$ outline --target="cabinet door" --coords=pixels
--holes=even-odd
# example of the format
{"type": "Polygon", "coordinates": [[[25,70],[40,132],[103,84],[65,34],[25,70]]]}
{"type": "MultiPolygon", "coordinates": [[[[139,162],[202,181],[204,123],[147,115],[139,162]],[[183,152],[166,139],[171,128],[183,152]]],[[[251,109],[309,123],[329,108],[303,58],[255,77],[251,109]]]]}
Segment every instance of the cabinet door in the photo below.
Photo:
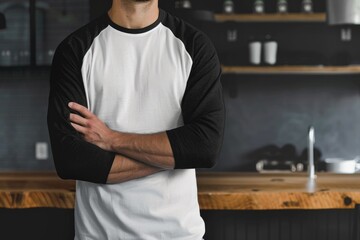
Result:
{"type": "Polygon", "coordinates": [[[88,23],[90,18],[89,17],[90,10],[89,5],[90,0],[36,0],[36,65],[51,65],[53,55],[56,48],[63,39],[75,30],[88,23]]]}
{"type": "Polygon", "coordinates": [[[30,24],[29,5],[27,0],[0,0],[0,12],[4,13],[7,25],[7,28],[0,30],[0,66],[10,66],[25,65],[29,65],[30,61],[30,24]]]}

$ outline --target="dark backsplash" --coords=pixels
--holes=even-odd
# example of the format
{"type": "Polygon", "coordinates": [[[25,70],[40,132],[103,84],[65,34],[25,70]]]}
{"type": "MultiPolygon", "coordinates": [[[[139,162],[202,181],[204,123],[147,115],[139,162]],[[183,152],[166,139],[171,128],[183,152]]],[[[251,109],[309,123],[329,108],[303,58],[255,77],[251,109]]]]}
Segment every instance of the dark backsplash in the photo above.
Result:
{"type": "Polygon", "coordinates": [[[35,142],[45,142],[49,143],[46,120],[49,85],[49,68],[43,68],[35,70],[29,68],[25,69],[17,68],[2,68],[0,72],[0,166],[0,170],[36,170],[53,169],[53,162],[51,159],[47,160],[35,160],[35,142]]]}
{"type": "MultiPolygon", "coordinates": [[[[359,80],[358,76],[278,76],[224,75],[222,79],[227,116],[224,143],[220,159],[214,170],[254,170],[254,164],[247,156],[249,152],[269,144],[276,144],[280,146],[290,143],[295,145],[299,153],[306,147],[307,129],[310,124],[315,125],[316,137],[316,146],[321,150],[324,157],[346,157],[350,158],[360,154],[360,113],[359,80]]],[[[5,170],[9,169],[20,170],[30,170],[53,169],[52,159],[45,161],[35,160],[35,142],[49,142],[46,124],[47,101],[49,84],[49,68],[43,68],[36,70],[1,70],[0,91],[0,153],[0,169],[5,170]]]]}
{"type": "Polygon", "coordinates": [[[250,152],[267,145],[274,144],[280,147],[289,143],[295,145],[299,156],[307,145],[307,133],[309,125],[315,126],[316,147],[320,149],[323,157],[341,157],[352,158],[360,154],[359,148],[360,144],[360,103],[359,88],[360,80],[358,76],[302,76],[298,75],[268,76],[224,76],[222,79],[227,112],[225,135],[221,158],[214,170],[254,170],[255,163],[247,157],[250,152]]]}

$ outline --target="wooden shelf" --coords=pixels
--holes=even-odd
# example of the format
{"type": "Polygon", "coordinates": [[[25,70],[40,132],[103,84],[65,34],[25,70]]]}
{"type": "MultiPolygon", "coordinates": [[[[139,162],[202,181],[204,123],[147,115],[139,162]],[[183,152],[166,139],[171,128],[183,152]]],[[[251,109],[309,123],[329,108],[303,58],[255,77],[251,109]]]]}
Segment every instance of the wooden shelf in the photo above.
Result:
{"type": "Polygon", "coordinates": [[[325,22],[326,20],[326,14],[324,13],[313,13],[309,14],[299,13],[294,13],[280,14],[277,13],[273,14],[216,14],[215,17],[216,21],[219,22],[233,21],[240,22],[325,22]]]}
{"type": "Polygon", "coordinates": [[[360,74],[360,65],[355,65],[351,66],[222,66],[223,73],[226,74],[360,74]]]}

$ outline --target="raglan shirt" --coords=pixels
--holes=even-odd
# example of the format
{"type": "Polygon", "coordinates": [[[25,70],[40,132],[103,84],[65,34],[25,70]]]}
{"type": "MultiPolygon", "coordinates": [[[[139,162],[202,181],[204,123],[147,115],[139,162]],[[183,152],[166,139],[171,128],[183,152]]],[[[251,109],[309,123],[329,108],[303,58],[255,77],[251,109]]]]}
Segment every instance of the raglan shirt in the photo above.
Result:
{"type": "Polygon", "coordinates": [[[141,29],[128,29],[117,25],[105,14],[68,36],[58,47],[54,56],[51,74],[48,113],[48,126],[55,165],[58,175],[64,179],[76,179],[75,226],[75,239],[80,240],[110,239],[121,240],[201,240],[205,230],[203,219],[200,217],[197,195],[195,168],[207,168],[213,166],[219,154],[223,138],[225,111],[220,80],[221,70],[216,51],[207,37],[200,31],[180,19],[160,9],[158,18],[153,24],[141,29]],[[85,141],[70,124],[68,102],[71,101],[84,105],[110,128],[117,131],[146,134],[166,131],[174,156],[176,169],[163,171],[149,176],[118,184],[105,184],[116,153],[106,151],[85,141]]]}

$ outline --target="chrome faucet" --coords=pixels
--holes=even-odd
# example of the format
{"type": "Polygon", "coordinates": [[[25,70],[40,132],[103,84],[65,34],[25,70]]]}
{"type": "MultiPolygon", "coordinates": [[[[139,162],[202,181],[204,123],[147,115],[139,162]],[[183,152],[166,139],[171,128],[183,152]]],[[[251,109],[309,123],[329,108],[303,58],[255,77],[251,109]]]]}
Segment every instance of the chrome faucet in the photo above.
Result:
{"type": "Polygon", "coordinates": [[[308,175],[309,179],[315,179],[316,177],[315,173],[314,154],[315,133],[314,127],[312,126],[309,127],[308,138],[308,175]]]}

